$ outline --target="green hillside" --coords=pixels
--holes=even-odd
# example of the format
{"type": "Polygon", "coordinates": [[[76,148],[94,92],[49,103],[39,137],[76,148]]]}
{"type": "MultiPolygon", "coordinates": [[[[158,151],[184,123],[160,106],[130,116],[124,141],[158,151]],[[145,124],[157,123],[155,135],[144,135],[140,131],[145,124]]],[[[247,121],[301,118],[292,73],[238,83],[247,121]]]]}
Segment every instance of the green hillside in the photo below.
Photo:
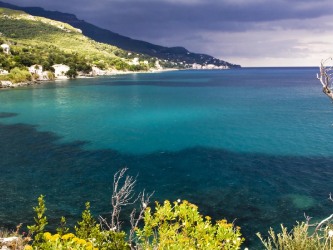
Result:
{"type": "Polygon", "coordinates": [[[71,69],[88,73],[93,65],[102,69],[133,70],[148,70],[149,67],[154,65],[156,59],[140,54],[133,54],[113,46],[97,42],[83,35],[81,31],[67,24],[41,17],[32,16],[24,12],[4,8],[0,8],[0,44],[4,43],[10,45],[10,54],[0,53],[0,68],[9,71],[16,67],[22,68],[37,64],[42,65],[44,70],[52,70],[51,66],[55,64],[67,64],[71,69]],[[135,56],[142,62],[138,65],[131,65],[129,64],[135,56]],[[144,60],[148,61],[150,65],[142,63],[144,60]]]}

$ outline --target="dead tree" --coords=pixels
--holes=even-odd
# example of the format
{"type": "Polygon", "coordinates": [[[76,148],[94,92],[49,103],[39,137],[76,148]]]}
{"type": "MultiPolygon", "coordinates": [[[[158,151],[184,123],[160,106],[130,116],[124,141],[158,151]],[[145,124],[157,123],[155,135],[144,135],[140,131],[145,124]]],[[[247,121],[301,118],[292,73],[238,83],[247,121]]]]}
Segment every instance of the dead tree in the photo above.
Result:
{"type": "Polygon", "coordinates": [[[321,73],[317,74],[317,77],[320,81],[323,87],[323,91],[327,96],[333,100],[333,77],[332,79],[333,73],[332,58],[328,58],[328,59],[322,61],[320,67],[320,72],[321,73]]]}
{"type": "Polygon", "coordinates": [[[140,208],[137,215],[137,210],[134,208],[131,213],[130,216],[131,229],[130,232],[129,237],[129,241],[132,242],[134,241],[135,230],[138,226],[140,221],[142,220],[144,216],[144,212],[148,205],[150,201],[150,199],[154,193],[154,192],[150,194],[145,194],[145,190],[143,190],[139,197],[140,197],[140,208]]]}
{"type": "Polygon", "coordinates": [[[114,174],[113,185],[113,190],[111,200],[111,204],[112,208],[110,221],[100,216],[100,220],[101,224],[105,226],[110,230],[117,232],[121,232],[121,225],[122,223],[119,218],[123,207],[130,205],[134,205],[139,202],[140,204],[136,206],[140,209],[135,208],[134,207],[130,215],[130,221],[131,227],[129,237],[129,242],[132,243],[134,239],[135,230],[138,226],[139,222],[143,219],[145,209],[146,209],[154,192],[149,194],[148,192],[146,195],[145,190],[136,195],[134,190],[137,179],[137,177],[125,176],[126,172],[129,168],[123,168],[114,174]]]}
{"type": "Polygon", "coordinates": [[[111,223],[110,225],[112,230],[116,231],[120,231],[121,223],[119,217],[123,206],[133,205],[141,197],[135,195],[134,188],[136,183],[137,177],[127,176],[123,179],[125,174],[128,169],[124,168],[115,173],[113,183],[113,191],[111,199],[112,210],[111,215],[111,223]]]}
{"type": "MultiPolygon", "coordinates": [[[[330,228],[330,225],[332,225],[333,219],[333,214],[332,214],[319,222],[314,224],[309,224],[311,217],[309,217],[304,214],[304,215],[306,219],[306,223],[310,226],[314,227],[315,225],[315,228],[311,236],[312,237],[319,231],[324,231],[326,228],[326,230],[330,228]]],[[[333,236],[333,231],[331,228],[328,233],[330,238],[331,237],[333,236]]],[[[330,192],[329,196],[329,200],[333,201],[332,195],[330,192]]]]}

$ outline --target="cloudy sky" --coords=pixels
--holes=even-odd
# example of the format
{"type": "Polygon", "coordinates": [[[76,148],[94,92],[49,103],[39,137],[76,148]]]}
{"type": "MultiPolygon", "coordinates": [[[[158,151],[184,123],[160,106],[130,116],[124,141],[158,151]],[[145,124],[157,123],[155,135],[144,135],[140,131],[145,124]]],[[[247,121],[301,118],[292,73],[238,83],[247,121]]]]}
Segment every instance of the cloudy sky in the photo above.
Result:
{"type": "Polygon", "coordinates": [[[54,1],[46,0],[3,0],[6,2],[22,6],[38,6],[50,10],[55,10],[75,14],[78,18],[126,36],[166,46],[183,46],[193,52],[205,53],[227,61],[245,66],[317,66],[321,60],[333,56],[333,0],[327,0],[93,0],[58,0],[54,1]]]}

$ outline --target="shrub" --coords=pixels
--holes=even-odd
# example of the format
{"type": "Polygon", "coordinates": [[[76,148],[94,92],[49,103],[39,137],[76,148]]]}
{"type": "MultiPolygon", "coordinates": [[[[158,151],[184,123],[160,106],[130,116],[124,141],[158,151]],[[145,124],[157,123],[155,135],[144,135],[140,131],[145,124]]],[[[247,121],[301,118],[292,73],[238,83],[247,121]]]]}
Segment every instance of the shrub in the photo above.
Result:
{"type": "Polygon", "coordinates": [[[14,83],[29,81],[31,80],[31,75],[28,70],[24,69],[22,69],[15,67],[10,72],[8,76],[10,80],[14,83]]]}
{"type": "Polygon", "coordinates": [[[61,236],[67,234],[69,230],[70,229],[66,227],[66,220],[64,216],[62,216],[60,220],[60,223],[56,230],[59,235],[61,236]]]}
{"type": "Polygon", "coordinates": [[[87,239],[92,238],[97,234],[99,233],[99,226],[96,221],[93,217],[90,211],[90,203],[88,202],[86,202],[85,207],[86,207],[84,211],[82,213],[82,220],[77,223],[79,225],[75,226],[76,235],[81,238],[87,239]]]}
{"type": "Polygon", "coordinates": [[[117,232],[110,230],[102,230],[100,226],[93,217],[90,211],[90,202],[85,203],[86,208],[82,213],[82,220],[78,222],[75,228],[76,234],[68,233],[69,230],[66,226],[66,221],[64,217],[61,218],[60,225],[57,229],[57,233],[52,235],[50,232],[44,232],[45,227],[48,223],[45,214],[46,208],[43,194],[38,199],[38,206],[33,208],[37,215],[34,219],[36,224],[28,226],[29,232],[33,239],[32,245],[26,245],[24,249],[38,249],[42,250],[59,249],[88,250],[98,249],[101,250],[129,250],[130,248],[128,243],[126,240],[126,234],[123,232],[117,232]]]}
{"type": "Polygon", "coordinates": [[[198,207],[186,201],[181,202],[174,202],[172,205],[169,201],[165,201],[163,205],[156,203],[155,213],[151,215],[151,208],[147,208],[144,215],[144,225],[143,229],[135,229],[139,240],[139,247],[146,249],[203,249],[207,250],[214,249],[240,249],[240,246],[244,240],[241,236],[239,227],[235,228],[233,224],[229,223],[225,220],[218,221],[214,225],[209,216],[204,217],[198,213],[198,207]]]}
{"type": "Polygon", "coordinates": [[[55,78],[55,76],[53,72],[49,71],[47,71],[47,78],[50,80],[54,80],[55,78]]]}
{"type": "Polygon", "coordinates": [[[316,231],[310,235],[309,230],[309,224],[303,222],[301,223],[297,223],[289,233],[287,228],[281,225],[281,232],[277,234],[272,228],[268,232],[269,235],[266,241],[259,232],[257,234],[264,246],[268,250],[292,250],[296,249],[317,250],[319,249],[324,250],[328,250],[333,248],[332,235],[333,237],[333,230],[330,229],[330,225],[322,229],[324,230],[316,231]]]}
{"type": "Polygon", "coordinates": [[[100,224],[96,222],[92,215],[90,211],[90,203],[88,202],[84,205],[86,205],[86,209],[82,213],[82,219],[75,227],[76,235],[80,238],[94,242],[94,246],[98,247],[98,249],[103,250],[125,250],[130,249],[128,244],[125,239],[126,235],[124,232],[117,232],[110,230],[102,230],[100,224]]]}
{"type": "Polygon", "coordinates": [[[78,74],[75,68],[71,67],[65,74],[66,76],[72,79],[77,77],[78,75],[78,74]]]}
{"type": "Polygon", "coordinates": [[[34,217],[35,223],[34,225],[28,226],[29,231],[29,235],[33,236],[34,238],[34,245],[38,245],[39,243],[43,241],[43,236],[44,230],[47,224],[48,224],[47,219],[48,218],[44,215],[46,210],[47,210],[45,204],[44,197],[42,194],[38,199],[38,206],[37,206],[33,208],[36,213],[36,215],[38,216],[34,217]]]}

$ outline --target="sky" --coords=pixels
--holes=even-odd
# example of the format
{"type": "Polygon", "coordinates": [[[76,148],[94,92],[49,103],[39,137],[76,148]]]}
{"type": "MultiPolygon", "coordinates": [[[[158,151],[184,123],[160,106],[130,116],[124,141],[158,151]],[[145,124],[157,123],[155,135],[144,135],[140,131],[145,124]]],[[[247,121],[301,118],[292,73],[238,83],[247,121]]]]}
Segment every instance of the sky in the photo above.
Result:
{"type": "Polygon", "coordinates": [[[321,60],[333,56],[333,0],[327,0],[93,0],[3,0],[6,2],[21,6],[31,6],[75,14],[78,18],[120,34],[133,38],[169,47],[176,46],[183,46],[192,52],[209,54],[215,57],[244,67],[269,66],[318,66],[321,60]]]}

